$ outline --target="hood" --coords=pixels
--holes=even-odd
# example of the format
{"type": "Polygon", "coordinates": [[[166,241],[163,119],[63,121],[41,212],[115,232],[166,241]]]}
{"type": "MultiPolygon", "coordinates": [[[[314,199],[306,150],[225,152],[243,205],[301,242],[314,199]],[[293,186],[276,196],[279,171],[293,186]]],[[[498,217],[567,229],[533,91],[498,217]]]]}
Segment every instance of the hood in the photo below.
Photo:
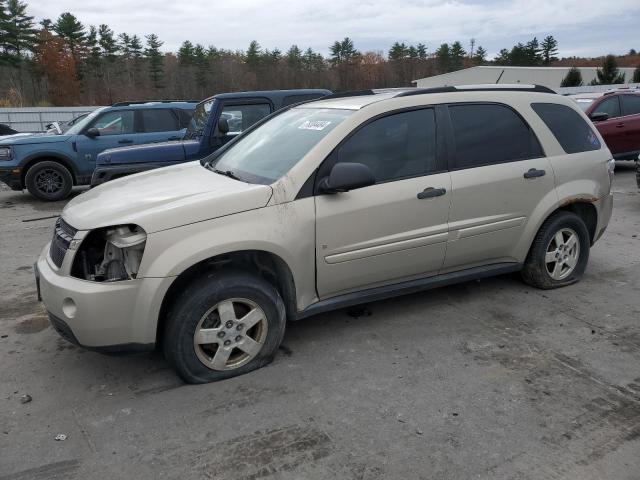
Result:
{"type": "Polygon", "coordinates": [[[65,142],[72,137],[69,135],[57,135],[42,133],[37,133],[33,134],[16,134],[0,139],[0,145],[4,146],[11,145],[43,144],[50,143],[58,143],[65,142]]]}
{"type": "Polygon", "coordinates": [[[129,146],[110,149],[104,151],[97,156],[96,161],[96,165],[109,165],[156,162],[181,162],[185,160],[185,153],[182,141],[164,142],[129,146]]]}
{"type": "Polygon", "coordinates": [[[272,194],[271,186],[244,183],[213,172],[202,167],[199,162],[190,162],[169,167],[155,169],[108,182],[79,195],[69,202],[63,211],[62,216],[67,223],[80,230],[84,230],[129,223],[139,225],[148,233],[163,230],[266,206],[272,194]]]}

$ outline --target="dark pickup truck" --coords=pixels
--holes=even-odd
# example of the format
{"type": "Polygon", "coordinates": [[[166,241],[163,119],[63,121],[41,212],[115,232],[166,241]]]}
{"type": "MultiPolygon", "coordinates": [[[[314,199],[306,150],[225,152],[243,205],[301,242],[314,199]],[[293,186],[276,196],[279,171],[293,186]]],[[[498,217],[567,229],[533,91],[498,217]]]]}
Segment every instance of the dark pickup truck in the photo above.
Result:
{"type": "Polygon", "coordinates": [[[99,154],[96,159],[96,165],[91,182],[92,187],[116,178],[160,167],[201,159],[218,149],[255,123],[279,109],[297,103],[312,100],[333,93],[323,89],[302,89],[295,90],[260,91],[218,94],[204,100],[197,105],[191,121],[182,140],[110,149],[99,154]]]}

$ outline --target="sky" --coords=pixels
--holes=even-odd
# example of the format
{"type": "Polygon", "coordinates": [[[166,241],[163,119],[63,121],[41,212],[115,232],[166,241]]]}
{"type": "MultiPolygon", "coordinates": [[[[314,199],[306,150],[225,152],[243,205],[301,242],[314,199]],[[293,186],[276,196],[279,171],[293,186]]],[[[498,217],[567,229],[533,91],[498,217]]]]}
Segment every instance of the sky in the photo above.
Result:
{"type": "Polygon", "coordinates": [[[360,51],[379,51],[386,53],[393,42],[398,41],[411,44],[424,43],[432,54],[441,43],[460,40],[467,49],[471,38],[488,51],[490,59],[502,48],[508,48],[520,41],[525,42],[537,35],[539,40],[550,33],[558,40],[560,56],[601,56],[609,53],[622,54],[633,48],[639,51],[640,0],[444,0],[347,0],[316,2],[297,0],[108,0],[27,0],[28,10],[38,21],[44,18],[56,19],[61,12],[70,11],[85,25],[107,24],[116,32],[143,35],[155,32],[164,43],[163,51],[176,51],[184,40],[233,50],[246,49],[251,40],[257,40],[263,48],[286,50],[292,43],[304,48],[310,47],[326,55],[332,42],[350,36],[360,51]]]}

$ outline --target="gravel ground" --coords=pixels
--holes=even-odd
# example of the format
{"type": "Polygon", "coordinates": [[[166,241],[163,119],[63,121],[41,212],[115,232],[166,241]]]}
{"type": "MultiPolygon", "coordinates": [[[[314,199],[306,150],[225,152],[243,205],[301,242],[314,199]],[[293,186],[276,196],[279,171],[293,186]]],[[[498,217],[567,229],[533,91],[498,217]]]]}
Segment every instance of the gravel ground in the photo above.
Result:
{"type": "Polygon", "coordinates": [[[515,275],[458,285],[367,305],[364,309],[323,314],[289,326],[282,349],[272,365],[244,376],[210,385],[184,386],[158,353],[125,357],[111,357],[85,351],[65,342],[54,332],[36,298],[31,265],[51,235],[53,223],[64,204],[41,204],[22,193],[0,190],[0,479],[78,479],[82,478],[341,479],[640,479],[640,200],[631,163],[620,162],[616,173],[614,217],[604,238],[593,248],[584,281],[561,290],[541,291],[524,286],[515,275]]]}

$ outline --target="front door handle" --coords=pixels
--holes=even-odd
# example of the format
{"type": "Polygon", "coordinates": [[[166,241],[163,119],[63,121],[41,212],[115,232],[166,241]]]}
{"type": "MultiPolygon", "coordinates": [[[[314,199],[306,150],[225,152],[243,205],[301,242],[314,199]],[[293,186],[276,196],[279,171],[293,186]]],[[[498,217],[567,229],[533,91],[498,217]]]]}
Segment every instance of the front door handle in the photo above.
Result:
{"type": "Polygon", "coordinates": [[[168,138],[168,141],[174,141],[181,140],[181,137],[177,136],[173,136],[168,138]]]}
{"type": "Polygon", "coordinates": [[[132,144],[133,142],[133,140],[129,139],[122,139],[117,142],[120,144],[132,144]]]}
{"type": "Polygon", "coordinates": [[[616,128],[622,128],[626,125],[623,123],[618,123],[617,125],[616,123],[616,128]]]}
{"type": "Polygon", "coordinates": [[[423,191],[418,193],[417,196],[418,199],[423,199],[436,197],[441,196],[446,194],[446,189],[444,188],[438,188],[430,187],[428,188],[427,188],[423,191]]]}
{"type": "Polygon", "coordinates": [[[524,173],[524,178],[528,179],[533,178],[541,177],[545,175],[547,171],[543,170],[539,170],[534,168],[531,168],[531,169],[524,173]]]}

